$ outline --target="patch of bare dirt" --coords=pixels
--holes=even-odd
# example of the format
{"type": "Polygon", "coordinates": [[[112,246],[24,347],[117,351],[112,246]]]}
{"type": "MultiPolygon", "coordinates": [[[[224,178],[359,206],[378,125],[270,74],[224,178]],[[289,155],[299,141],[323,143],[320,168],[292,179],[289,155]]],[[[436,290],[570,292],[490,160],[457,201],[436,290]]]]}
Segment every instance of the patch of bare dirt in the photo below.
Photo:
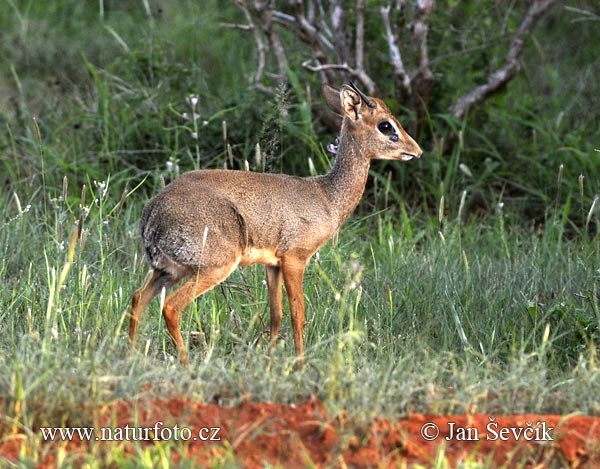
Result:
{"type": "MultiPolygon", "coordinates": [[[[91,442],[77,434],[68,441],[45,441],[27,457],[39,460],[38,467],[50,467],[56,464],[59,451],[85,455],[93,445],[100,445],[110,452],[110,445],[118,445],[127,452],[134,453],[134,445],[157,445],[156,437],[179,442],[170,445],[175,462],[184,454],[201,466],[217,462],[230,455],[244,467],[263,467],[265,463],[287,467],[303,467],[311,463],[319,467],[356,467],[395,466],[399,463],[428,465],[441,451],[449,464],[454,465],[461,461],[481,461],[492,467],[519,462],[534,466],[600,467],[600,418],[584,416],[533,415],[493,416],[479,414],[444,416],[411,415],[407,418],[396,420],[375,419],[370,422],[356,422],[344,417],[329,417],[323,405],[315,399],[296,405],[245,402],[237,407],[224,407],[213,404],[200,404],[184,399],[156,400],[118,401],[97,410],[99,426],[91,442]],[[105,434],[100,433],[100,427],[106,427],[105,434]],[[101,441],[110,436],[114,441],[101,441]]],[[[11,462],[17,462],[21,451],[28,441],[24,433],[8,428],[5,420],[0,420],[0,456],[11,462]]]]}

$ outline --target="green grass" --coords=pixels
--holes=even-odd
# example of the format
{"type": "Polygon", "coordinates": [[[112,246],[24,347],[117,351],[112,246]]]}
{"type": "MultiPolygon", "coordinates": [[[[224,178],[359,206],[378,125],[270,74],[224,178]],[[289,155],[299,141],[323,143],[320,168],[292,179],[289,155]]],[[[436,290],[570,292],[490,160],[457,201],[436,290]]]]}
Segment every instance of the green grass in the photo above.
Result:
{"type": "MultiPolygon", "coordinates": [[[[269,356],[267,296],[262,266],[237,271],[225,284],[200,298],[181,319],[184,331],[200,331],[207,342],[192,350],[190,368],[178,366],[156,302],[146,311],[137,349],[132,353],[126,339],[127,313],[131,294],[145,274],[136,224],[144,198],[135,191],[121,204],[123,186],[109,181],[104,196],[100,185],[91,184],[83,211],[76,202],[52,202],[45,211],[33,208],[41,203],[42,194],[32,197],[32,208],[19,214],[14,197],[5,196],[1,234],[3,253],[0,270],[4,279],[0,292],[0,391],[5,425],[31,430],[39,426],[95,426],[95,407],[119,399],[134,399],[144,395],[164,397],[179,395],[202,401],[233,405],[245,399],[292,403],[315,396],[324,401],[332,414],[346,412],[360,421],[379,415],[395,418],[414,412],[447,414],[473,411],[495,414],[535,412],[599,414],[600,369],[596,357],[600,333],[598,238],[566,240],[553,234],[554,226],[537,233],[506,225],[502,212],[484,224],[444,219],[442,227],[418,218],[401,220],[390,211],[354,218],[343,227],[335,246],[328,244],[307,270],[306,368],[295,369],[289,320],[283,325],[282,338],[273,355],[269,356]],[[81,240],[70,236],[82,213],[86,213],[81,240]]],[[[34,448],[40,437],[34,431],[30,439],[34,448]]],[[[118,447],[106,460],[119,457],[118,447]]]]}
{"type": "Polygon", "coordinates": [[[398,416],[415,407],[424,412],[462,412],[475,402],[481,410],[597,413],[594,386],[598,386],[595,355],[600,334],[600,313],[598,305],[599,258],[598,239],[566,240],[545,232],[532,234],[517,227],[507,227],[502,212],[485,224],[445,219],[441,230],[418,219],[400,221],[387,212],[352,219],[343,228],[335,246],[328,244],[308,269],[305,286],[307,302],[307,367],[295,371],[289,323],[283,328],[283,337],[273,357],[268,356],[268,313],[262,266],[243,269],[188,309],[181,322],[186,331],[201,331],[207,342],[193,353],[190,371],[173,363],[173,350],[156,302],[145,315],[138,350],[130,355],[126,338],[127,314],[130,297],[145,273],[136,224],[144,199],[135,191],[121,203],[123,188],[111,181],[103,188],[92,183],[84,204],[52,202],[43,214],[32,208],[19,214],[14,198],[6,197],[3,214],[1,271],[6,279],[1,288],[2,396],[22,396],[25,411],[19,418],[47,421],[68,416],[70,401],[75,408],[91,395],[100,400],[134,396],[145,383],[170,381],[174,390],[208,401],[228,387],[233,403],[241,397],[290,403],[316,394],[335,408],[366,416],[381,413],[398,416]],[[477,402],[487,392],[499,394],[493,401],[477,402]],[[82,219],[81,240],[70,234],[82,219]]]}
{"type": "MultiPolygon", "coordinates": [[[[142,2],[107,10],[66,2],[44,7],[41,2],[3,2],[0,25],[16,47],[0,46],[0,85],[8,90],[0,96],[0,384],[2,427],[23,430],[30,442],[22,464],[33,464],[40,443],[37,426],[94,426],[96,407],[120,399],[177,395],[229,405],[248,399],[292,404],[316,395],[333,415],[347,413],[359,421],[379,415],[396,418],[410,413],[575,413],[599,415],[600,369],[597,356],[600,333],[599,159],[597,131],[584,116],[575,128],[569,105],[580,111],[586,100],[555,83],[552,94],[536,96],[555,105],[546,115],[524,98],[518,106],[504,94],[481,109],[482,125],[474,118],[461,126],[464,139],[448,156],[429,150],[423,160],[401,165],[375,161],[368,192],[357,213],[343,226],[336,241],[325,246],[308,266],[305,282],[307,321],[305,329],[306,367],[296,369],[287,305],[281,340],[269,356],[267,293],[262,265],[243,269],[189,307],[181,318],[184,336],[200,332],[188,369],[178,365],[156,299],[144,316],[137,347],[132,352],[126,337],[130,299],[146,273],[137,223],[145,201],[178,172],[197,167],[262,167],[262,158],[254,158],[258,142],[268,168],[308,175],[312,160],[318,171],[325,171],[329,160],[323,148],[330,139],[311,118],[301,89],[283,90],[273,99],[246,90],[242,78],[252,72],[253,61],[244,41],[236,48],[227,47],[240,33],[219,28],[217,22],[239,20],[235,7],[218,8],[219,2],[207,2],[201,15],[195,2],[182,2],[159,15],[142,2]],[[189,94],[200,95],[199,121],[184,120],[189,94]],[[562,104],[565,118],[555,118],[562,104]]],[[[136,448],[133,458],[118,447],[108,454],[89,454],[89,461],[160,463],[170,444],[154,448],[136,448]]],[[[432,114],[431,129],[444,136],[447,116],[432,114]]]]}

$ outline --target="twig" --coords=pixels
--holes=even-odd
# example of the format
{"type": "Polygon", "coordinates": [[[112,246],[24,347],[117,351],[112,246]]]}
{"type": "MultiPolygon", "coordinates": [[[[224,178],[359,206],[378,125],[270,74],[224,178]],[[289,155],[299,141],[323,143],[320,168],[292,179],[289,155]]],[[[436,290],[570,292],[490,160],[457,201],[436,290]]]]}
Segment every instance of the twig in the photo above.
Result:
{"type": "Polygon", "coordinates": [[[351,67],[347,63],[337,64],[331,63],[327,64],[323,64],[313,65],[310,62],[314,59],[306,59],[301,65],[305,68],[313,72],[321,72],[327,70],[341,70],[346,72],[354,76],[357,76],[357,71],[351,67]]]}
{"type": "Polygon", "coordinates": [[[458,99],[456,103],[451,107],[451,111],[454,116],[459,119],[463,118],[470,108],[484,100],[501,89],[522,70],[522,66],[519,60],[523,50],[526,36],[530,33],[543,14],[551,7],[555,0],[533,0],[530,4],[523,20],[517,31],[511,39],[508,52],[503,66],[491,73],[488,77],[487,83],[483,85],[477,86],[458,99]]]}
{"type": "Polygon", "coordinates": [[[254,29],[254,25],[246,24],[226,23],[220,23],[219,25],[220,27],[225,28],[233,29],[237,29],[245,31],[250,31],[254,29]]]}
{"type": "Polygon", "coordinates": [[[338,64],[323,64],[313,65],[310,63],[312,59],[306,59],[301,65],[305,68],[313,72],[322,72],[328,70],[340,70],[345,72],[361,81],[365,86],[368,94],[375,94],[377,89],[375,83],[367,73],[363,70],[359,70],[350,66],[346,63],[338,64]]]}

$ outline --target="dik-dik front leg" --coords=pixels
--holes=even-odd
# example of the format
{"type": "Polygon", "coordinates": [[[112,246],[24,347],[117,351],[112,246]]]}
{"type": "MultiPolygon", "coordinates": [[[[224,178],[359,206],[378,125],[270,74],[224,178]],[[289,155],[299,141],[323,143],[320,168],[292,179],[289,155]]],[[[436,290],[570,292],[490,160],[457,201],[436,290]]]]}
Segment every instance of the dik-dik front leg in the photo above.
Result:
{"type": "Polygon", "coordinates": [[[292,326],[293,330],[296,354],[301,364],[303,361],[303,331],[305,319],[304,294],[303,289],[303,278],[307,260],[295,258],[285,259],[282,265],[282,272],[286,290],[290,305],[292,326]]]}

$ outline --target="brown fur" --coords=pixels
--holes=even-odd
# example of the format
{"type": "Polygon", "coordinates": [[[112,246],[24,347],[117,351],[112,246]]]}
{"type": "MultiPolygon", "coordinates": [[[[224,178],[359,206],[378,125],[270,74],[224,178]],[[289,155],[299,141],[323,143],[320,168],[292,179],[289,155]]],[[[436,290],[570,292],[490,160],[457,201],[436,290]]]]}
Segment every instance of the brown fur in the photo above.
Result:
{"type": "Polygon", "coordinates": [[[168,329],[176,345],[182,364],[189,360],[179,325],[179,314],[193,299],[225,280],[236,267],[259,263],[266,265],[271,325],[271,346],[275,344],[283,315],[281,286],[283,281],[289,300],[296,353],[301,361],[303,352],[302,334],[304,322],[303,276],[306,265],[313,254],[333,236],[358,203],[364,191],[371,158],[405,160],[422,155],[420,147],[405,131],[381,100],[371,97],[374,107],[367,106],[351,86],[345,85],[339,91],[327,86],[323,90],[327,103],[333,111],[343,116],[338,151],[330,172],[322,176],[301,178],[283,175],[226,170],[202,170],[185,173],[148,202],[142,213],[141,232],[146,256],[152,268],[143,285],[133,296],[129,331],[130,340],[134,342],[142,313],[152,299],[165,289],[186,278],[185,283],[165,299],[163,313],[168,329]],[[377,129],[382,121],[393,122],[398,135],[395,142],[377,129]]]}

